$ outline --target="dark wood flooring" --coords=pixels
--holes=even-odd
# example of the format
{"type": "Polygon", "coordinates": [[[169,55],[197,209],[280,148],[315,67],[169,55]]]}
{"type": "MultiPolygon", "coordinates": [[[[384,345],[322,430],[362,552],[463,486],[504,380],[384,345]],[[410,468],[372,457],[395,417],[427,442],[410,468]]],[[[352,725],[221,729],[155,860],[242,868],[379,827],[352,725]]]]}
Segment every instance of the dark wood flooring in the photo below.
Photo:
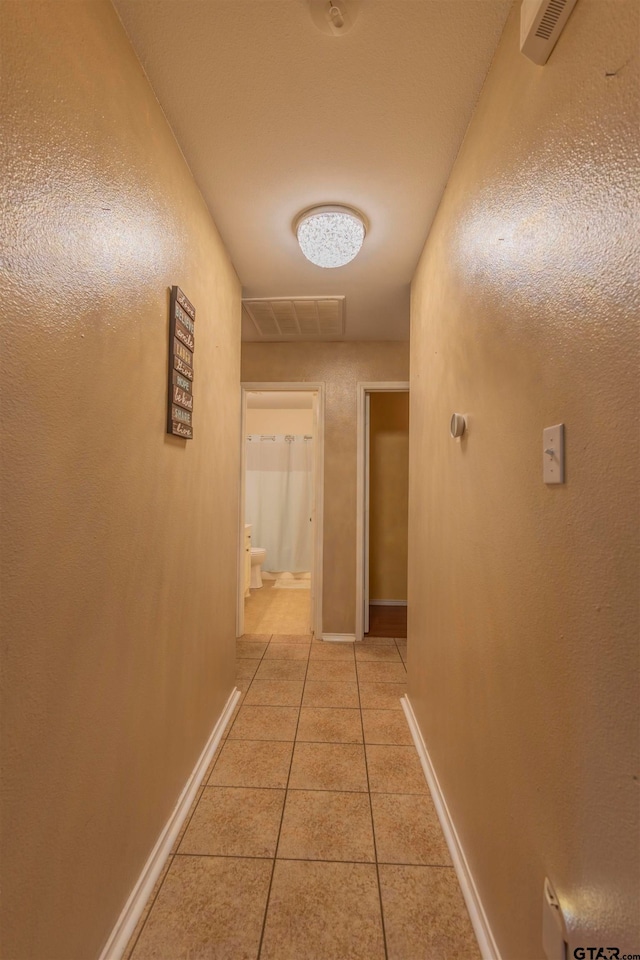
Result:
{"type": "Polygon", "coordinates": [[[407,606],[390,606],[370,605],[369,612],[369,631],[365,636],[380,637],[407,638],[407,606]]]}

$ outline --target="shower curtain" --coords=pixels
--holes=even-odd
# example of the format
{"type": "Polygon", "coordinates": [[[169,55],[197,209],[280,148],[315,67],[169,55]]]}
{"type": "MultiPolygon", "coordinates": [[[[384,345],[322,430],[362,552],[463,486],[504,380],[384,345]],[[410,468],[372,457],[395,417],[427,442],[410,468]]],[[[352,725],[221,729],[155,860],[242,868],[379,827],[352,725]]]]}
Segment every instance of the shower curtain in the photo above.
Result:
{"type": "Polygon", "coordinates": [[[313,479],[312,475],[313,453],[313,439],[309,436],[295,435],[249,435],[246,440],[246,488],[245,521],[252,524],[252,545],[266,549],[266,557],[262,569],[270,571],[298,573],[310,571],[312,552],[312,529],[311,518],[313,479]]]}

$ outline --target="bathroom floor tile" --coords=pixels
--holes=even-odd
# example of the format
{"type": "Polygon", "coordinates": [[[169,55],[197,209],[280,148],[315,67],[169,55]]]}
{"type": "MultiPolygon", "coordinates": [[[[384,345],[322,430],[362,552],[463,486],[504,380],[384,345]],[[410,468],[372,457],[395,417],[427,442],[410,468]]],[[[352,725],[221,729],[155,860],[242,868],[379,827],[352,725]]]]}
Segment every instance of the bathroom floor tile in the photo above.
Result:
{"type": "Polygon", "coordinates": [[[314,708],[302,707],[300,715],[296,739],[300,741],[314,742],[363,743],[363,738],[361,717],[359,709],[329,708],[314,708]]]}
{"type": "Polygon", "coordinates": [[[389,960],[405,960],[410,957],[427,957],[431,960],[449,960],[454,957],[469,960],[480,960],[481,956],[453,868],[414,866],[399,866],[380,864],[379,872],[388,955],[389,960]]]}
{"type": "Polygon", "coordinates": [[[237,659],[261,659],[267,648],[268,644],[265,640],[264,642],[255,641],[237,640],[236,645],[236,655],[237,659]]]}
{"type": "Polygon", "coordinates": [[[255,960],[259,946],[272,869],[271,861],[260,860],[205,857],[175,857],[133,952],[131,960],[194,960],[199,957],[208,960],[255,960]]]}
{"type": "Polygon", "coordinates": [[[304,685],[302,681],[257,679],[252,681],[244,702],[248,705],[295,706],[300,705],[304,685]]]}
{"type": "Polygon", "coordinates": [[[385,953],[376,869],[374,864],[334,863],[277,860],[275,868],[266,920],[261,960],[366,960],[384,960],[385,953]]]}
{"type": "Polygon", "coordinates": [[[355,683],[357,678],[355,664],[353,661],[341,660],[310,660],[306,679],[309,681],[350,681],[355,683]]]}
{"type": "Polygon", "coordinates": [[[298,707],[260,706],[242,705],[228,735],[228,740],[294,740],[298,718],[299,711],[298,707]]]}
{"type": "Polygon", "coordinates": [[[417,795],[371,794],[378,862],[383,863],[394,863],[445,866],[451,866],[450,855],[430,796],[417,795]]]}
{"type": "Polygon", "coordinates": [[[263,659],[260,663],[256,675],[256,679],[283,680],[296,680],[300,681],[304,680],[307,670],[307,660],[283,660],[263,659]]]}
{"type": "Polygon", "coordinates": [[[382,662],[401,663],[400,655],[396,647],[395,642],[391,645],[373,644],[365,644],[357,646],[355,652],[356,661],[361,662],[382,662]]]}
{"type": "Polygon", "coordinates": [[[353,661],[354,657],[354,643],[344,642],[346,643],[338,642],[314,641],[311,645],[311,649],[310,660],[336,660],[353,661]]]}
{"type": "Polygon", "coordinates": [[[302,704],[306,707],[331,707],[356,708],[360,706],[357,683],[341,681],[319,681],[306,680],[302,704]]]}
{"type": "Polygon", "coordinates": [[[428,788],[417,752],[414,746],[394,745],[378,745],[366,744],[366,752],[370,789],[371,793],[422,794],[428,794],[428,788]]]}
{"type": "Polygon", "coordinates": [[[406,682],[407,676],[406,669],[401,661],[394,663],[363,661],[358,661],[357,665],[358,679],[362,682],[406,682]]]}
{"type": "Polygon", "coordinates": [[[269,644],[264,656],[264,660],[295,660],[306,661],[309,657],[309,644],[294,644],[276,643],[274,644],[269,644]]]}
{"type": "Polygon", "coordinates": [[[369,796],[364,793],[350,793],[288,790],[277,854],[280,858],[312,860],[360,861],[374,862],[375,858],[369,796]]]}
{"type": "Polygon", "coordinates": [[[204,791],[178,850],[178,854],[250,857],[274,857],[285,794],[285,790],[208,786],[204,791]]]}
{"type": "Polygon", "coordinates": [[[406,693],[406,683],[364,682],[360,680],[359,690],[362,709],[390,709],[402,711],[400,700],[406,693]]]}
{"type": "Polygon", "coordinates": [[[413,743],[410,731],[403,711],[393,710],[362,710],[362,717],[365,743],[372,744],[412,745],[413,743]]]}
{"type": "Polygon", "coordinates": [[[217,762],[208,780],[208,785],[274,788],[286,788],[293,749],[293,743],[284,741],[236,740],[227,740],[224,745],[217,762]]]}
{"type": "Polygon", "coordinates": [[[371,645],[380,645],[393,646],[395,641],[392,637],[385,637],[365,636],[362,641],[357,643],[356,647],[371,645]]]}
{"type": "Polygon", "coordinates": [[[324,743],[311,743],[296,741],[289,782],[289,789],[315,790],[368,791],[364,750],[362,744],[324,743]]]}

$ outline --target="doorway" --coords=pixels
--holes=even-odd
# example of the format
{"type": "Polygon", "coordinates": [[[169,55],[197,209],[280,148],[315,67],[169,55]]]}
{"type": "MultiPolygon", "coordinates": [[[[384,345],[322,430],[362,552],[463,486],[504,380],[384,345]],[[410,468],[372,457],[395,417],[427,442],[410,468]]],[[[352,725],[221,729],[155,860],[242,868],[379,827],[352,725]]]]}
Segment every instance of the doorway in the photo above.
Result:
{"type": "Polygon", "coordinates": [[[399,638],[406,636],[407,595],[406,590],[408,515],[408,382],[362,382],[358,384],[357,521],[356,639],[361,640],[368,635],[399,638]]]}
{"type": "Polygon", "coordinates": [[[237,634],[321,634],[323,428],[324,412],[324,384],[306,383],[243,383],[242,387],[240,528],[239,533],[237,634]]]}

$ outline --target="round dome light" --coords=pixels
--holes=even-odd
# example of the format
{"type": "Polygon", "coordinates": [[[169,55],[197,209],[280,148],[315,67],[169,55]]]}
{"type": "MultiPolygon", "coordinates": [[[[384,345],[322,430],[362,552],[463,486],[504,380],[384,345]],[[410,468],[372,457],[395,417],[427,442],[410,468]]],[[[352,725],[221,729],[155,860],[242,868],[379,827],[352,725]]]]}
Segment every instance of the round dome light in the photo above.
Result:
{"type": "Polygon", "coordinates": [[[315,265],[325,268],[334,268],[342,266],[353,260],[361,249],[366,233],[366,225],[364,217],[355,209],[340,205],[326,205],[311,208],[304,211],[296,218],[295,229],[298,242],[305,257],[315,265]]]}

